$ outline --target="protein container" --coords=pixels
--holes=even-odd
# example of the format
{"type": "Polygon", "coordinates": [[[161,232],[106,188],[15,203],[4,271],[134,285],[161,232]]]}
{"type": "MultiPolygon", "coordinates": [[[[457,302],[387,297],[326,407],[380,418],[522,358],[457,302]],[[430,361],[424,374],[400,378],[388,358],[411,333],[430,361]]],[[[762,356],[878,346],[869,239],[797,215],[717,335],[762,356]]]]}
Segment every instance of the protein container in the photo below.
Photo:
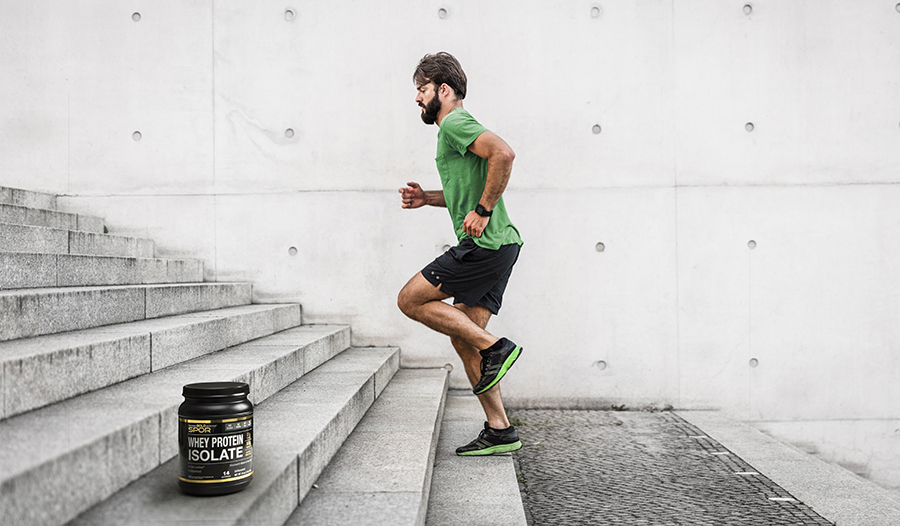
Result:
{"type": "Polygon", "coordinates": [[[220,495],[239,491],[247,487],[252,479],[252,437],[253,405],[248,399],[249,385],[241,382],[209,382],[188,384],[183,387],[184,400],[179,409],[179,454],[180,458],[179,485],[184,492],[195,495],[220,495]]]}

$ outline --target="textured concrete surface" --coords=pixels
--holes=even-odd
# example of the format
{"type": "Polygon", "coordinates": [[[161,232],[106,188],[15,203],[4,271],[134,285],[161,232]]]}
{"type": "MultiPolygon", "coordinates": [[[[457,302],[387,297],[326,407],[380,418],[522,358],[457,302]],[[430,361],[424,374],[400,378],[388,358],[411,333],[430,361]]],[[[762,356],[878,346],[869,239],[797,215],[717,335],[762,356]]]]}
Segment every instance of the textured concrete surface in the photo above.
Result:
{"type": "Polygon", "coordinates": [[[841,526],[892,526],[900,524],[900,497],[836,465],[827,463],[807,453],[778,441],[746,424],[734,421],[717,412],[693,411],[679,411],[678,415],[703,430],[711,437],[828,519],[841,526]]]}
{"type": "Polygon", "coordinates": [[[76,255],[85,255],[154,258],[154,240],[106,234],[99,234],[87,232],[68,231],[69,246],[68,253],[76,255]]]}
{"type": "Polygon", "coordinates": [[[74,214],[57,211],[17,206],[0,203],[0,223],[14,224],[58,229],[69,230],[77,230],[78,224],[78,216],[74,214]]]}
{"type": "Polygon", "coordinates": [[[57,207],[56,195],[51,193],[38,192],[30,190],[0,186],[0,203],[51,210],[55,210],[57,207]]]}
{"type": "Polygon", "coordinates": [[[256,405],[254,415],[254,479],[246,490],[228,496],[204,499],[185,495],[178,491],[175,461],[168,462],[88,511],[72,522],[72,526],[119,525],[159,525],[176,523],[282,525],[297,505],[304,480],[314,481],[374,401],[374,374],[398,351],[394,349],[350,349],[256,405]]]}
{"type": "MultiPolygon", "coordinates": [[[[182,402],[181,386],[193,382],[250,379],[252,372],[268,366],[278,358],[270,352],[259,352],[254,360],[249,349],[231,349],[218,354],[218,366],[210,355],[83,395],[0,422],[0,440],[5,446],[0,452],[0,461],[5,469],[0,475],[0,507],[12,523],[24,525],[55,525],[63,523],[170,458],[176,449],[169,444],[177,443],[174,423],[177,407],[182,402]],[[90,480],[91,484],[71,484],[73,474],[80,480],[90,480]]],[[[354,378],[360,375],[368,379],[356,386],[370,402],[374,399],[374,374],[390,356],[397,353],[396,349],[359,355],[351,351],[345,358],[333,360],[336,374],[343,363],[361,361],[372,365],[368,376],[355,370],[347,374],[354,378]]],[[[304,374],[301,368],[294,368],[294,380],[304,374]]],[[[352,384],[345,375],[337,385],[352,384]]],[[[282,354],[293,354],[297,349],[286,347],[282,354]]],[[[147,514],[141,514],[135,519],[147,521],[147,514]]],[[[316,391],[320,393],[327,385],[319,385],[316,391]]],[[[253,394],[263,395],[264,391],[258,388],[253,394]]],[[[270,427],[277,428],[279,423],[273,422],[270,427]]],[[[272,386],[273,392],[281,386],[272,386]]]]}
{"type": "Polygon", "coordinates": [[[447,372],[441,369],[401,369],[375,402],[318,479],[285,526],[354,524],[361,525],[420,525],[424,522],[431,482],[431,476],[447,385],[447,372]]]}
{"type": "Polygon", "coordinates": [[[148,318],[155,318],[199,311],[218,309],[250,303],[251,287],[250,283],[204,283],[196,284],[139,285],[95,287],[75,287],[0,291],[0,341],[127,322],[148,318]]]}
{"type": "Polygon", "coordinates": [[[52,254],[5,253],[0,252],[0,289],[56,287],[58,283],[58,270],[57,263],[59,255],[52,254]]]}
{"type": "Polygon", "coordinates": [[[0,289],[90,286],[203,282],[203,262],[198,260],[132,258],[105,256],[87,256],[60,254],[0,253],[0,289]]]}
{"type": "Polygon", "coordinates": [[[41,227],[37,227],[0,223],[0,251],[7,252],[15,252],[61,254],[68,253],[69,249],[68,231],[41,227]]]}
{"type": "Polygon", "coordinates": [[[210,310],[251,303],[251,283],[199,283],[197,284],[151,285],[146,286],[146,318],[154,318],[204,310],[210,310]]]}
{"type": "MultiPolygon", "coordinates": [[[[272,334],[301,323],[299,305],[249,305],[218,310],[17,340],[0,342],[0,372],[3,382],[4,401],[0,417],[6,417],[131,378],[161,368],[158,360],[170,365],[245,342],[247,346],[273,345],[249,340],[272,334]]],[[[339,345],[339,351],[349,347],[349,329],[317,325],[315,329],[299,328],[302,335],[284,345],[304,346],[312,342],[335,353],[332,343],[339,345]],[[332,333],[348,333],[341,341],[332,341],[337,335],[332,333]]]]}
{"type": "Polygon", "coordinates": [[[276,332],[284,328],[276,329],[275,322],[276,312],[285,311],[294,315],[295,326],[300,324],[300,305],[270,306],[264,308],[254,305],[242,306],[179,316],[180,325],[175,325],[164,318],[163,328],[153,331],[153,344],[152,371],[199,356],[276,332]]]}
{"type": "Polygon", "coordinates": [[[82,329],[104,325],[129,322],[145,318],[146,309],[145,290],[139,287],[80,287],[71,288],[33,289],[0,291],[0,341],[82,329]]]}
{"type": "Polygon", "coordinates": [[[426,520],[426,526],[456,526],[460,525],[501,526],[526,526],[526,518],[520,496],[512,457],[508,454],[482,457],[463,457],[455,455],[455,448],[473,440],[483,428],[484,415],[477,398],[468,391],[451,391],[448,395],[436,456],[426,520]]]}
{"type": "Polygon", "coordinates": [[[517,410],[510,413],[523,441],[523,448],[514,454],[518,462],[523,498],[533,526],[562,524],[683,525],[825,526],[832,523],[799,499],[767,477],[767,472],[749,464],[699,429],[672,413],[596,411],[517,410]]]}

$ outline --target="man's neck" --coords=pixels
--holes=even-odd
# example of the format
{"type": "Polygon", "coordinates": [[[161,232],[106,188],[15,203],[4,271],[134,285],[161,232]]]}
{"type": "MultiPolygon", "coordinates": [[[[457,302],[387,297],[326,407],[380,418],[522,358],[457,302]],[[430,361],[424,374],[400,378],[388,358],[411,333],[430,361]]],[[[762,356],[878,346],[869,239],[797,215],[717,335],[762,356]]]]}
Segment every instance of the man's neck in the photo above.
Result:
{"type": "Polygon", "coordinates": [[[437,116],[436,123],[439,127],[444,117],[457,108],[463,108],[463,103],[461,99],[453,103],[443,104],[441,110],[437,116]]]}

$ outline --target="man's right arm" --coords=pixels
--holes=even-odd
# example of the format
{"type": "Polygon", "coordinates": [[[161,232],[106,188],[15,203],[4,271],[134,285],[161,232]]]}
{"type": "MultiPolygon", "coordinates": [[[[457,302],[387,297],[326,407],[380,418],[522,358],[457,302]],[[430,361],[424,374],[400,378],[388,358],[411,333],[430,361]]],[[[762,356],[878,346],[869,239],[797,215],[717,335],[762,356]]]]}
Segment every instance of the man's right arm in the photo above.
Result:
{"type": "Polygon", "coordinates": [[[408,182],[406,188],[400,188],[399,191],[402,196],[402,208],[409,209],[419,208],[425,205],[440,207],[446,207],[443,190],[431,191],[424,191],[417,182],[408,182]]]}

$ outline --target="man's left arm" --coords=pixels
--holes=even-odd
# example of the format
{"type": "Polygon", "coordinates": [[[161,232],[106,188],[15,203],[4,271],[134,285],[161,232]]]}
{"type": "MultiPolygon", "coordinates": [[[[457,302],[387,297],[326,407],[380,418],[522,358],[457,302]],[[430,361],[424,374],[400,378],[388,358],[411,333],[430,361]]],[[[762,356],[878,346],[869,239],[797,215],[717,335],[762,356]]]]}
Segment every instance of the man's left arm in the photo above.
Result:
{"type": "MultiPolygon", "coordinates": [[[[480,135],[468,146],[468,150],[482,158],[487,159],[488,163],[486,182],[479,204],[487,211],[492,211],[502,195],[508,183],[511,173],[512,165],[515,158],[515,153],[505,141],[491,131],[486,131],[480,135]]],[[[464,231],[474,237],[480,237],[489,222],[490,217],[482,217],[473,210],[466,215],[464,222],[464,231]]]]}

